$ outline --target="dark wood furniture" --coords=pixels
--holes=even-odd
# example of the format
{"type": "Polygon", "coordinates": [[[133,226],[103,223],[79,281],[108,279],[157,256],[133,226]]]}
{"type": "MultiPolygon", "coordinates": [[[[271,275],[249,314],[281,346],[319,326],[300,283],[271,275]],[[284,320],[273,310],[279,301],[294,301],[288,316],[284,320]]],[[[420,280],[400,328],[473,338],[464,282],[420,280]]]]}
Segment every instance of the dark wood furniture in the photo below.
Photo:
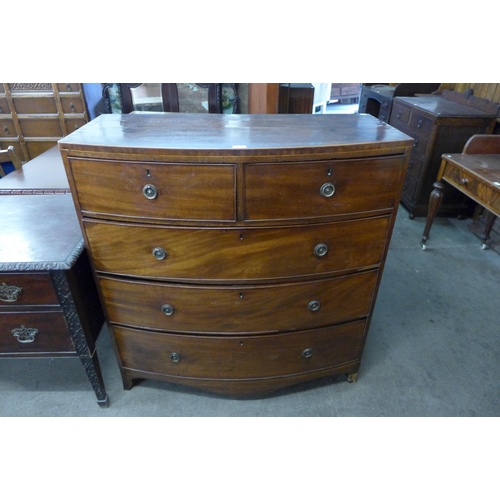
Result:
{"type": "MultiPolygon", "coordinates": [[[[442,155],[446,153],[460,153],[470,137],[476,134],[489,134],[493,131],[498,115],[498,105],[486,100],[464,95],[456,92],[444,90],[442,96],[395,97],[389,123],[393,126],[414,138],[414,142],[401,201],[410,213],[410,218],[427,215],[429,198],[439,170],[442,155]]],[[[440,206],[438,215],[449,216],[468,215],[471,211],[471,204],[468,197],[457,191],[450,194],[440,206]]]]}
{"type": "Polygon", "coordinates": [[[53,146],[52,148],[43,153],[26,163],[18,170],[11,172],[6,176],[0,179],[0,195],[25,194],[68,194],[70,191],[68,182],[61,156],[58,146],[53,146]]]}
{"type": "Polygon", "coordinates": [[[288,114],[312,114],[313,110],[314,96],[314,86],[310,83],[281,83],[279,90],[279,113],[288,114]]]}
{"type": "Polygon", "coordinates": [[[330,101],[337,101],[343,102],[348,101],[352,103],[358,102],[360,95],[361,83],[331,83],[330,92],[330,101]]]}
{"type": "Polygon", "coordinates": [[[48,149],[56,145],[58,139],[70,133],[88,121],[88,114],[81,83],[0,83],[0,149],[5,149],[12,144],[22,163],[32,159],[48,149]]]}
{"type": "Polygon", "coordinates": [[[440,83],[401,83],[396,85],[379,84],[371,85],[363,85],[361,88],[358,112],[370,114],[385,122],[389,121],[393,100],[395,97],[406,96],[410,97],[416,94],[429,94],[439,89],[440,83]]]}
{"type": "Polygon", "coordinates": [[[27,195],[23,196],[0,196],[0,210],[2,217],[0,236],[0,358],[59,357],[78,357],[82,363],[96,395],[99,406],[108,407],[108,398],[102,377],[95,345],[95,341],[104,322],[104,317],[93,278],[91,269],[71,195],[49,195],[45,196],[27,195]]]}
{"type": "Polygon", "coordinates": [[[133,379],[154,378],[230,395],[258,394],[336,373],[346,373],[351,381],[356,379],[395,218],[412,139],[369,115],[207,115],[156,114],[102,115],[59,143],[74,198],[103,298],[125,388],[131,388],[133,379]]]}
{"type": "Polygon", "coordinates": [[[421,242],[424,250],[426,245],[434,219],[445,194],[445,183],[472,199],[487,210],[490,214],[481,238],[482,243],[481,248],[485,249],[496,216],[500,216],[500,135],[478,135],[472,137],[466,145],[462,154],[443,154],[441,165],[429,202],[429,212],[421,242]]]}

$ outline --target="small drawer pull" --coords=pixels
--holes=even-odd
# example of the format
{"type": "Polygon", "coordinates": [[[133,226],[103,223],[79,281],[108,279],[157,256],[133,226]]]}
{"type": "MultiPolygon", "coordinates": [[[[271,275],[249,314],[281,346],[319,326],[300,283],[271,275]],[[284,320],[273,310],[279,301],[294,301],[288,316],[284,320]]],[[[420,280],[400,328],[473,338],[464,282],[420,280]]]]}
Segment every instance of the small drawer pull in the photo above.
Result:
{"type": "Polygon", "coordinates": [[[34,341],[36,336],[39,332],[39,330],[35,328],[29,328],[22,324],[19,328],[14,328],[11,332],[16,339],[21,343],[30,343],[34,341]]]}
{"type": "Polygon", "coordinates": [[[0,105],[0,114],[3,114],[3,109],[0,105]]]}
{"type": "Polygon", "coordinates": [[[180,354],[176,353],[177,352],[173,352],[170,354],[170,358],[172,362],[176,363],[180,362],[181,358],[180,354]]]}
{"type": "Polygon", "coordinates": [[[401,118],[402,113],[400,110],[397,115],[398,120],[400,118],[401,118]]]}
{"type": "Polygon", "coordinates": [[[153,185],[152,184],[148,184],[143,187],[143,193],[146,198],[151,200],[156,198],[158,196],[158,192],[157,188],[153,185]]]}
{"type": "Polygon", "coordinates": [[[154,257],[158,260],[163,260],[167,257],[167,253],[163,248],[157,247],[155,247],[152,253],[154,257]]]}
{"type": "Polygon", "coordinates": [[[464,178],[461,178],[460,180],[460,184],[464,186],[466,186],[468,183],[469,182],[468,179],[464,178]]]}
{"type": "Polygon", "coordinates": [[[328,247],[325,243],[321,243],[317,245],[316,246],[314,250],[314,255],[318,257],[322,257],[326,255],[328,251],[328,247]]]}
{"type": "Polygon", "coordinates": [[[16,302],[19,296],[22,291],[21,287],[11,285],[7,285],[5,282],[0,284],[0,300],[4,302],[16,302]]]}
{"type": "Polygon", "coordinates": [[[70,108],[73,113],[74,111],[75,113],[76,109],[75,105],[71,102],[70,104],[70,108]]]}
{"type": "Polygon", "coordinates": [[[333,183],[328,182],[328,183],[323,184],[320,189],[320,193],[322,197],[328,198],[332,196],[335,192],[335,187],[333,183]]]}
{"type": "Polygon", "coordinates": [[[319,310],[321,306],[321,304],[319,300],[313,300],[311,301],[310,301],[307,307],[311,312],[315,312],[319,310]]]}
{"type": "Polygon", "coordinates": [[[9,130],[7,126],[5,124],[4,126],[4,130],[5,134],[9,134],[9,130]]]}
{"type": "Polygon", "coordinates": [[[307,348],[302,351],[302,357],[303,357],[307,359],[312,357],[313,353],[314,352],[312,348],[307,348]]]}
{"type": "Polygon", "coordinates": [[[68,83],[66,83],[66,89],[68,92],[72,90],[71,87],[72,86],[68,83]]]}
{"type": "Polygon", "coordinates": [[[416,140],[415,138],[413,147],[416,147],[419,141],[418,140],[417,138],[416,140]]]}
{"type": "Polygon", "coordinates": [[[161,309],[162,309],[162,311],[166,316],[170,316],[174,314],[174,307],[169,304],[164,304],[161,309]]]}

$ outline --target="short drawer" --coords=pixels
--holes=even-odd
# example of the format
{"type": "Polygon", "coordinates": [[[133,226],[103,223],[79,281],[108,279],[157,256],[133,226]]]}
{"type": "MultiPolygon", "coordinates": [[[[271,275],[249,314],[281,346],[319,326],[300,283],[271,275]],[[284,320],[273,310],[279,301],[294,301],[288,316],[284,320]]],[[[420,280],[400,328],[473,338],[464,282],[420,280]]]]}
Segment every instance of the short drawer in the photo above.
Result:
{"type": "Polygon", "coordinates": [[[10,107],[6,98],[0,97],[0,114],[10,114],[10,107]]]}
{"type": "Polygon", "coordinates": [[[17,136],[17,132],[13,122],[11,119],[0,119],[0,137],[15,137],[17,136]]]}
{"type": "Polygon", "coordinates": [[[82,100],[80,96],[71,96],[69,97],[65,96],[61,96],[61,101],[63,112],[68,114],[77,113],[84,113],[84,105],[82,100]]]}
{"type": "Polygon", "coordinates": [[[87,123],[87,121],[83,118],[71,118],[65,115],[65,121],[68,135],[81,127],[87,123]]]}
{"type": "Polygon", "coordinates": [[[71,92],[75,93],[81,91],[81,87],[79,83],[57,83],[57,88],[60,93],[63,92],[71,92]]]}
{"type": "Polygon", "coordinates": [[[409,174],[407,174],[403,187],[402,196],[402,198],[413,201],[415,197],[417,191],[418,185],[418,181],[409,174]]]}
{"type": "Polygon", "coordinates": [[[83,211],[112,215],[161,220],[232,221],[236,218],[235,165],[201,165],[128,162],[76,159],[71,158],[70,162],[72,174],[75,180],[78,198],[83,211]]]}
{"type": "Polygon", "coordinates": [[[0,315],[0,354],[16,354],[68,352],[74,352],[74,347],[62,312],[2,312],[0,315]]]}
{"type": "Polygon", "coordinates": [[[47,273],[32,273],[28,274],[8,273],[2,273],[0,276],[0,306],[50,305],[58,305],[59,303],[50,275],[47,273]]]}
{"type": "Polygon", "coordinates": [[[360,356],[365,328],[365,320],[328,328],[280,334],[240,337],[217,337],[178,335],[148,332],[114,326],[113,329],[121,361],[124,368],[178,377],[190,377],[212,379],[243,379],[282,376],[308,372],[328,368],[358,360],[360,356]]]}
{"type": "Polygon", "coordinates": [[[491,201],[492,195],[492,189],[483,182],[478,181],[473,175],[452,164],[447,163],[443,175],[444,178],[455,185],[464,193],[476,200],[483,203],[487,204],[491,201]]]}
{"type": "Polygon", "coordinates": [[[424,161],[422,157],[416,152],[412,152],[409,162],[408,167],[408,174],[409,174],[416,178],[420,178],[420,176],[423,170],[424,165],[424,161]]]}
{"type": "Polygon", "coordinates": [[[250,333],[286,331],[320,327],[366,317],[370,310],[378,272],[372,271],[334,279],[281,285],[214,287],[172,285],[149,282],[130,282],[113,279],[101,278],[100,283],[109,316],[112,322],[135,327],[176,332],[207,333],[250,333]]]}
{"type": "Polygon", "coordinates": [[[409,124],[411,128],[418,132],[418,133],[423,135],[428,136],[432,130],[433,124],[433,120],[430,118],[414,111],[411,116],[409,124]]]}
{"type": "Polygon", "coordinates": [[[158,226],[150,227],[131,224],[114,224],[85,220],[84,225],[95,266],[98,271],[123,275],[173,279],[188,281],[239,281],[314,276],[352,269],[377,266],[381,262],[389,226],[389,216],[307,226],[260,228],[195,229],[158,226]]]}
{"type": "Polygon", "coordinates": [[[55,102],[52,96],[48,96],[46,97],[14,97],[13,100],[16,111],[19,114],[57,114],[58,110],[55,102]]]}
{"type": "Polygon", "coordinates": [[[58,117],[52,118],[20,118],[19,121],[24,137],[62,137],[62,133],[61,124],[58,117]]]}
{"type": "Polygon", "coordinates": [[[406,125],[409,123],[411,114],[411,109],[397,102],[397,98],[393,102],[392,112],[391,113],[390,124],[398,128],[399,125],[406,125]]]}
{"type": "Polygon", "coordinates": [[[307,162],[278,164],[254,164],[245,166],[245,220],[273,220],[312,218],[392,209],[397,202],[400,175],[404,165],[404,157],[307,162]]]}

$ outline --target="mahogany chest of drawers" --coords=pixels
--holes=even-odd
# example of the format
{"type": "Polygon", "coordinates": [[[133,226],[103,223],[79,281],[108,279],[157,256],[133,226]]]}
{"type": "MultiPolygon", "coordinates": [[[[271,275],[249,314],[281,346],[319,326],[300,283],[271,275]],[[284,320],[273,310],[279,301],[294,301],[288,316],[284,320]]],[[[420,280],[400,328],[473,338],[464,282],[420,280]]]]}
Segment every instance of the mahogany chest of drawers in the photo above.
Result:
{"type": "Polygon", "coordinates": [[[368,115],[209,115],[162,113],[155,114],[103,115],[58,142],[109,323],[125,388],[131,388],[134,379],[150,378],[188,385],[226,395],[260,394],[335,373],[346,373],[351,381],[356,379],[399,201],[412,140],[408,136],[368,115]]]}
{"type": "Polygon", "coordinates": [[[0,231],[0,358],[61,357],[78,357],[82,363],[101,407],[108,407],[108,401],[95,346],[95,341],[104,322],[104,316],[72,200],[70,194],[50,195],[34,195],[0,195],[0,208],[3,220],[0,231]]]}
{"type": "MultiPolygon", "coordinates": [[[[445,90],[442,96],[398,97],[394,99],[389,123],[396,128],[413,137],[414,141],[402,195],[401,202],[410,211],[410,218],[427,215],[429,204],[429,197],[440,167],[442,154],[461,152],[468,139],[475,134],[486,134],[492,132],[498,117],[498,105],[472,96],[467,98],[462,94],[445,90]]],[[[439,215],[449,216],[466,214],[470,209],[470,199],[457,191],[449,193],[440,208],[439,215]]]]}

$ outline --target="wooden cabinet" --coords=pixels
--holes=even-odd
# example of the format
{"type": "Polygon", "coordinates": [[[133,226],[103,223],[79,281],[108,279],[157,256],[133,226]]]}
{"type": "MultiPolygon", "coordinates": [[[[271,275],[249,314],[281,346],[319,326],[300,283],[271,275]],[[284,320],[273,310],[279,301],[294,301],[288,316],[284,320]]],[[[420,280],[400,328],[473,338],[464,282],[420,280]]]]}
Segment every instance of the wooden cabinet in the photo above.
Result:
{"type": "Polygon", "coordinates": [[[334,373],[346,373],[351,381],[356,379],[399,201],[412,138],[368,115],[245,115],[133,114],[129,115],[103,115],[58,142],[113,336],[125,388],[131,388],[134,379],[153,378],[230,395],[260,394],[334,373]]]}
{"type": "Polygon", "coordinates": [[[0,83],[0,147],[5,150],[8,145],[13,145],[19,157],[24,163],[56,145],[58,139],[70,133],[89,121],[81,84],[77,83],[0,83]]]}
{"type": "Polygon", "coordinates": [[[69,194],[53,195],[0,195],[0,206],[3,216],[0,238],[0,358],[67,357],[78,357],[82,363],[96,395],[99,406],[108,407],[108,398],[103,381],[95,345],[96,340],[104,321],[103,313],[72,200],[69,194]]]}
{"type": "MultiPolygon", "coordinates": [[[[430,194],[439,170],[442,154],[461,152],[468,139],[475,134],[486,134],[492,132],[498,117],[498,105],[482,99],[469,97],[450,91],[444,91],[442,96],[398,97],[394,99],[390,120],[391,125],[412,137],[414,141],[401,201],[410,213],[410,218],[427,215],[430,194]]],[[[462,193],[456,192],[450,194],[440,208],[439,214],[447,216],[467,214],[470,210],[470,202],[462,193]]]]}

